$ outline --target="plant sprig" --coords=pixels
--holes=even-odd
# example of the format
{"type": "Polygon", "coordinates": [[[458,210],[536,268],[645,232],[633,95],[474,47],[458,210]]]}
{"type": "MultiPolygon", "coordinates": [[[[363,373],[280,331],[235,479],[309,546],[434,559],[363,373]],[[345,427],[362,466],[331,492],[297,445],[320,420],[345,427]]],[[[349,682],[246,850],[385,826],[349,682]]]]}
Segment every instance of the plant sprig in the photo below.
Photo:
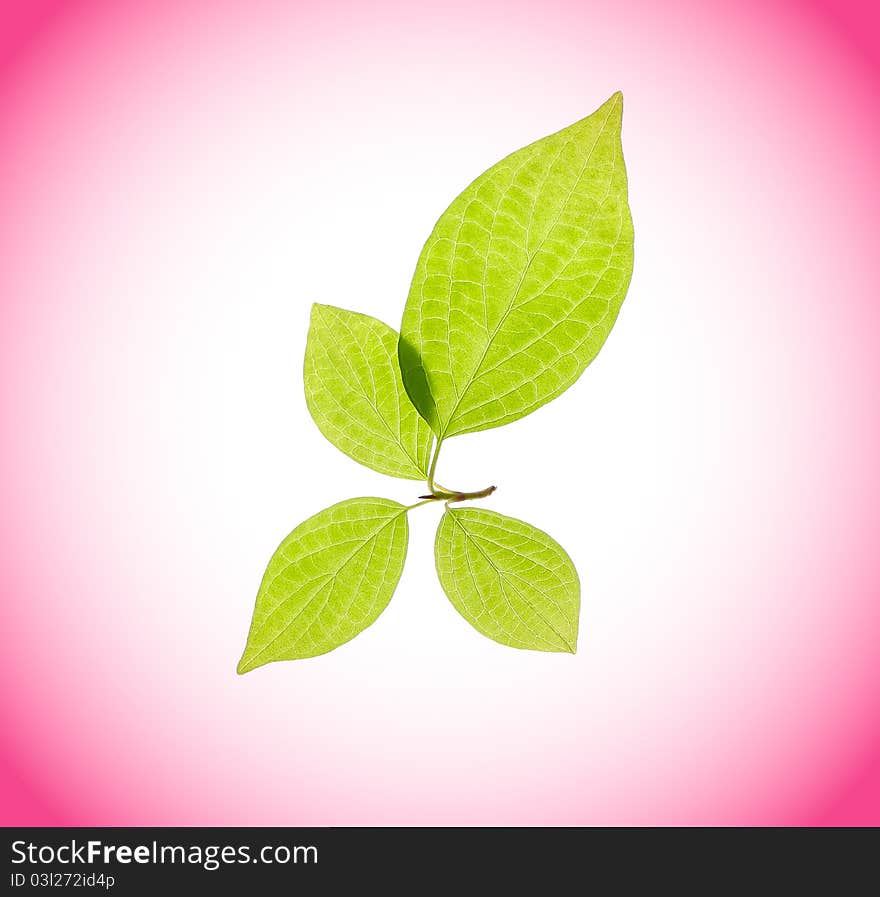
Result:
{"type": "Polygon", "coordinates": [[[313,305],[304,363],[304,385],[308,409],[324,437],[359,463],[390,476],[426,481],[428,491],[409,507],[383,498],[355,498],[331,506],[298,525],[275,551],[261,582],[239,673],[273,662],[317,656],[340,646],[370,625],[387,605],[400,579],[407,551],[409,511],[434,502],[446,502],[435,540],[435,564],[442,588],[464,619],[489,638],[520,649],[575,653],[580,603],[579,577],[569,556],[550,536],[530,524],[481,507],[459,507],[462,503],[490,497],[495,485],[471,492],[445,488],[434,479],[441,447],[446,439],[510,423],[533,412],[568,389],[597,355],[613,325],[629,285],[633,261],[633,233],[621,145],[622,96],[618,92],[591,115],[506,157],[471,183],[441,216],[422,250],[404,311],[400,333],[369,316],[322,304],[313,305]]]}

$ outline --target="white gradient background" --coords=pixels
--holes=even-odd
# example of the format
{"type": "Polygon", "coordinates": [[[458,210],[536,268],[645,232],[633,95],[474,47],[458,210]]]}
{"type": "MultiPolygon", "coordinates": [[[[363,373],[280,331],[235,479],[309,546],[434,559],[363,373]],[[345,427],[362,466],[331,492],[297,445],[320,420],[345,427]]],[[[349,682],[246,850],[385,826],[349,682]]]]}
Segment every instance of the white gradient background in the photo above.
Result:
{"type": "Polygon", "coordinates": [[[646,2],[7,3],[0,49],[0,554],[3,654],[0,790],[6,824],[841,824],[880,821],[880,420],[878,31],[866,4],[646,2]],[[448,604],[433,575],[434,507],[412,513],[408,565],[392,603],[371,629],[333,654],[235,676],[257,586],[272,548],[299,521],[344,497],[383,495],[409,503],[420,488],[361,468],[326,443],[306,413],[300,369],[311,302],[339,304],[397,324],[418,253],[438,214],[470,179],[509,151],[586,115],[618,88],[625,93],[624,139],[636,233],[636,271],[617,326],[598,360],[565,396],[520,423],[446,443],[438,478],[459,488],[500,487],[488,506],[544,527],[569,550],[582,576],[583,607],[577,656],[509,651],[475,634],[448,604]]]}

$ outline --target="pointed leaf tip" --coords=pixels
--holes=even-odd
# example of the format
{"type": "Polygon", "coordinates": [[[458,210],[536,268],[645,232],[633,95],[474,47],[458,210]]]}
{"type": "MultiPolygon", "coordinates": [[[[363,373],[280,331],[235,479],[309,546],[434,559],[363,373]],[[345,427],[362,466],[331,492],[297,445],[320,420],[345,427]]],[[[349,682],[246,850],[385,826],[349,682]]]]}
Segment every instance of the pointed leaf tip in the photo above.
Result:
{"type": "Polygon", "coordinates": [[[620,122],[622,118],[624,101],[623,94],[622,92],[618,90],[610,97],[606,105],[610,105],[612,107],[610,112],[616,122],[620,122]]]}

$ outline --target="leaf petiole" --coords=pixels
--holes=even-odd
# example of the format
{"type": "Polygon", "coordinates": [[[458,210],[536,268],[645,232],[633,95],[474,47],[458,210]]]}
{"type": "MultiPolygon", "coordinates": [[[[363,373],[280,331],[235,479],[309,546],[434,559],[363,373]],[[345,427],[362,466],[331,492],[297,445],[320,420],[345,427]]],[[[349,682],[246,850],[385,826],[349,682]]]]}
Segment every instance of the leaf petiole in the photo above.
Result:
{"type": "Polygon", "coordinates": [[[422,506],[430,503],[436,499],[433,498],[427,498],[427,499],[419,501],[411,505],[407,506],[404,510],[409,511],[422,506]]]}
{"type": "Polygon", "coordinates": [[[427,481],[428,488],[431,493],[435,492],[434,476],[441,446],[443,441],[441,436],[437,441],[434,447],[433,454],[428,472],[427,481]]]}
{"type": "Polygon", "coordinates": [[[418,497],[424,501],[410,507],[417,507],[428,502],[442,500],[448,503],[488,497],[496,490],[496,486],[490,486],[481,490],[466,492],[448,489],[435,482],[435,472],[443,439],[441,436],[435,444],[427,478],[428,494],[418,497]]]}

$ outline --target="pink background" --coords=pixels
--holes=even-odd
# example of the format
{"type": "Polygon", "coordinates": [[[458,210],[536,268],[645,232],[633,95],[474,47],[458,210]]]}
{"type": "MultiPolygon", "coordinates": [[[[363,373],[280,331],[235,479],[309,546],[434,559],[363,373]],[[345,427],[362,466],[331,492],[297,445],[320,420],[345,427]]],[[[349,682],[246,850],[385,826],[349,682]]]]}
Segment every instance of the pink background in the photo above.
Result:
{"type": "Polygon", "coordinates": [[[3,654],[0,794],[5,824],[880,824],[880,252],[880,22],[871,2],[339,2],[47,2],[4,3],[0,17],[0,554],[3,654]],[[256,586],[271,549],[299,520],[341,498],[376,493],[410,501],[415,489],[361,469],[325,445],[303,407],[300,367],[309,303],[318,300],[366,311],[396,325],[418,251],[436,216],[468,180],[509,151],[587,114],[618,88],[625,93],[624,139],[636,232],[636,272],[622,316],[602,356],[569,395],[513,427],[451,441],[439,479],[457,487],[501,486],[491,506],[548,528],[573,554],[585,588],[579,654],[567,658],[505,650],[474,635],[446,603],[431,573],[432,509],[413,522],[409,563],[394,601],[373,628],[333,655],[235,676],[256,586]]]}

